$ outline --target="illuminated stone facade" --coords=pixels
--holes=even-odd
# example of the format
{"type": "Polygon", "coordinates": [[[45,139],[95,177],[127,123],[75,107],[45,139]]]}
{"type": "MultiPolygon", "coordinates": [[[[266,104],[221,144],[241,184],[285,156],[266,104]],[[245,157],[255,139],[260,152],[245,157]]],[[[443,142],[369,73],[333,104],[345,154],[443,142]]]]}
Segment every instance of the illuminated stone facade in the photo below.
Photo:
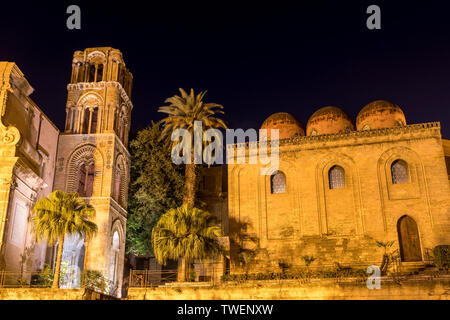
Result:
{"type": "MultiPolygon", "coordinates": [[[[421,265],[435,245],[450,244],[450,201],[449,174],[445,164],[450,165],[450,143],[441,139],[440,123],[408,125],[400,108],[388,102],[378,101],[364,108],[358,116],[357,125],[358,131],[354,131],[348,116],[335,107],[323,109],[308,122],[307,136],[298,136],[299,130],[280,142],[280,162],[278,174],[270,176],[260,176],[261,165],[248,165],[248,145],[244,145],[246,149],[246,164],[228,164],[228,188],[230,239],[237,239],[231,249],[232,272],[240,272],[239,254],[243,249],[255,249],[257,253],[256,263],[252,270],[278,271],[287,266],[304,266],[303,256],[307,255],[316,257],[312,267],[330,267],[336,264],[366,267],[372,264],[380,265],[384,249],[377,247],[376,241],[395,241],[392,250],[398,249],[404,264],[421,265]]],[[[266,120],[263,127],[271,129],[266,120]]]]}
{"type": "Polygon", "coordinates": [[[36,200],[47,195],[54,190],[77,192],[96,209],[95,221],[99,229],[97,235],[88,243],[78,237],[66,236],[62,261],[81,270],[94,270],[99,271],[118,286],[120,295],[124,262],[130,158],[127,148],[132,106],[131,99],[132,76],[126,66],[120,51],[112,48],[90,48],[83,51],[76,51],[73,59],[71,80],[68,89],[65,130],[61,133],[45,116],[29,97],[33,90],[23,75],[14,63],[0,62],[1,115],[0,134],[0,229],[2,268],[21,274],[43,268],[45,262],[54,263],[57,245],[47,248],[46,243],[36,244],[29,219],[31,210],[36,200]]]}
{"type": "Polygon", "coordinates": [[[71,82],[68,86],[68,93],[65,131],[60,134],[54,189],[69,192],[77,192],[96,208],[96,222],[100,232],[88,243],[82,243],[84,239],[69,239],[70,246],[64,253],[69,260],[72,252],[74,260],[82,261],[81,269],[100,271],[121,288],[124,261],[127,212],[127,198],[129,179],[130,158],[127,150],[131,111],[133,106],[130,99],[132,82],[132,76],[126,67],[120,51],[112,48],[89,48],[82,52],[77,50],[74,55],[71,82]],[[78,258],[84,252],[84,260],[78,258]]]}
{"type": "Polygon", "coordinates": [[[9,62],[0,62],[0,102],[1,110],[0,135],[0,268],[26,278],[25,273],[42,269],[46,258],[47,246],[45,242],[36,244],[29,221],[31,214],[31,210],[36,200],[47,195],[52,191],[59,131],[28,96],[34,91],[16,64],[9,62]]]}

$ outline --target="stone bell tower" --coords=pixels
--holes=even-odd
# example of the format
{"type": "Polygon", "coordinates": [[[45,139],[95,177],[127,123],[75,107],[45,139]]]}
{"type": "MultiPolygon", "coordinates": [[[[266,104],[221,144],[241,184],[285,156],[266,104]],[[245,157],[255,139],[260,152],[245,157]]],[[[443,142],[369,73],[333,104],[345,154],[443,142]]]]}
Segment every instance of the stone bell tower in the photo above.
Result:
{"type": "Polygon", "coordinates": [[[72,64],[72,75],[68,90],[65,130],[60,136],[59,141],[54,190],[62,190],[66,192],[77,192],[96,209],[95,221],[98,227],[98,234],[88,242],[76,237],[66,237],[63,256],[63,261],[69,261],[70,265],[77,266],[82,270],[97,270],[117,285],[119,296],[121,287],[125,252],[125,238],[127,214],[127,198],[129,179],[130,157],[127,149],[132,106],[131,97],[133,75],[127,69],[120,50],[107,47],[99,47],[75,52],[72,64]]]}

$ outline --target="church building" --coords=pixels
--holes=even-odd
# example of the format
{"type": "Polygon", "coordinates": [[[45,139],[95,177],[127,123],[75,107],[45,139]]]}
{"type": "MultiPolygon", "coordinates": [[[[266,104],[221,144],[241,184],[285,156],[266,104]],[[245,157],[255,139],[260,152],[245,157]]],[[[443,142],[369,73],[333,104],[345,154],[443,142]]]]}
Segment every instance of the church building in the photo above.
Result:
{"type": "Polygon", "coordinates": [[[331,106],[320,109],[311,116],[305,129],[295,117],[287,113],[276,113],[266,119],[261,129],[279,129],[279,170],[267,176],[259,174],[263,164],[252,165],[248,157],[256,157],[245,143],[245,163],[228,165],[228,218],[231,247],[231,272],[240,272],[239,255],[243,250],[255,250],[256,260],[253,271],[280,271],[282,266],[305,267],[303,257],[308,256],[316,259],[311,266],[325,268],[337,265],[367,267],[373,264],[380,265],[383,255],[383,249],[377,246],[377,241],[394,241],[391,251],[398,251],[402,266],[422,266],[436,246],[450,244],[450,142],[441,138],[440,122],[407,125],[405,114],[400,107],[387,101],[375,101],[364,107],[353,121],[349,115],[339,108],[331,106]]]}

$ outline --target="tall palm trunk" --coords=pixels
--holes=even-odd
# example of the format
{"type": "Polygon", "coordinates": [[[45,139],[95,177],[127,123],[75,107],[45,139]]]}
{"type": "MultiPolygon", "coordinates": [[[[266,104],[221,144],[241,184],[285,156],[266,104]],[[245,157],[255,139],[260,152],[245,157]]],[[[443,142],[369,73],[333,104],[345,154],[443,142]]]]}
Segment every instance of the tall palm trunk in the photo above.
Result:
{"type": "Polygon", "coordinates": [[[64,239],[64,235],[61,235],[59,239],[59,243],[57,257],[54,276],[52,287],[53,288],[59,288],[60,271],[61,267],[61,263],[63,251],[64,239]]]}
{"type": "Polygon", "coordinates": [[[178,272],[178,282],[184,282],[186,281],[187,263],[187,259],[183,256],[179,259],[181,259],[181,264],[180,269],[178,272]]]}
{"type": "Polygon", "coordinates": [[[186,193],[185,193],[183,202],[188,205],[192,207],[194,207],[195,202],[196,174],[196,165],[193,163],[189,164],[186,164],[185,171],[185,183],[186,193]]]}

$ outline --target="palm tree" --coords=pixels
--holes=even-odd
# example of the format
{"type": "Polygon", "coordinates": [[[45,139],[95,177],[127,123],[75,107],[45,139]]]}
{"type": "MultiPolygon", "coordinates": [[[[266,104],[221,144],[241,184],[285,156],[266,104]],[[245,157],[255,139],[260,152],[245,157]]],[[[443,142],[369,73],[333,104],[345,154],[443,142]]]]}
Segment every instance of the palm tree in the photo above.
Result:
{"type": "Polygon", "coordinates": [[[55,272],[52,288],[58,288],[63,250],[64,240],[66,234],[77,234],[81,237],[85,237],[85,239],[90,239],[97,231],[97,226],[94,222],[90,221],[95,215],[95,211],[93,207],[89,205],[75,193],[65,193],[61,191],[55,191],[47,197],[41,198],[37,202],[32,210],[34,214],[32,218],[36,233],[36,238],[39,243],[42,239],[46,239],[50,245],[59,242],[55,272]]]}
{"type": "MultiPolygon", "coordinates": [[[[190,132],[192,140],[194,136],[194,121],[201,121],[203,131],[213,128],[227,128],[226,124],[220,119],[214,116],[225,113],[221,110],[224,106],[214,103],[206,103],[203,101],[206,91],[202,92],[195,96],[192,88],[189,95],[180,87],[181,96],[175,95],[164,101],[170,105],[160,107],[158,111],[169,115],[160,121],[164,126],[162,133],[163,138],[170,137],[173,131],[177,129],[184,129],[190,132]]],[[[191,163],[186,165],[185,172],[185,187],[186,191],[183,202],[193,207],[195,202],[196,174],[196,166],[192,158],[191,163]]],[[[192,148],[192,156],[194,152],[194,148],[192,148]]]]}
{"type": "Polygon", "coordinates": [[[175,260],[181,257],[182,261],[180,276],[180,281],[185,281],[190,263],[195,259],[204,259],[215,256],[221,252],[221,247],[217,239],[221,234],[221,229],[215,224],[216,220],[215,216],[206,211],[186,205],[172,209],[163,214],[152,232],[152,244],[155,256],[159,263],[166,265],[169,260],[175,260]]]}

